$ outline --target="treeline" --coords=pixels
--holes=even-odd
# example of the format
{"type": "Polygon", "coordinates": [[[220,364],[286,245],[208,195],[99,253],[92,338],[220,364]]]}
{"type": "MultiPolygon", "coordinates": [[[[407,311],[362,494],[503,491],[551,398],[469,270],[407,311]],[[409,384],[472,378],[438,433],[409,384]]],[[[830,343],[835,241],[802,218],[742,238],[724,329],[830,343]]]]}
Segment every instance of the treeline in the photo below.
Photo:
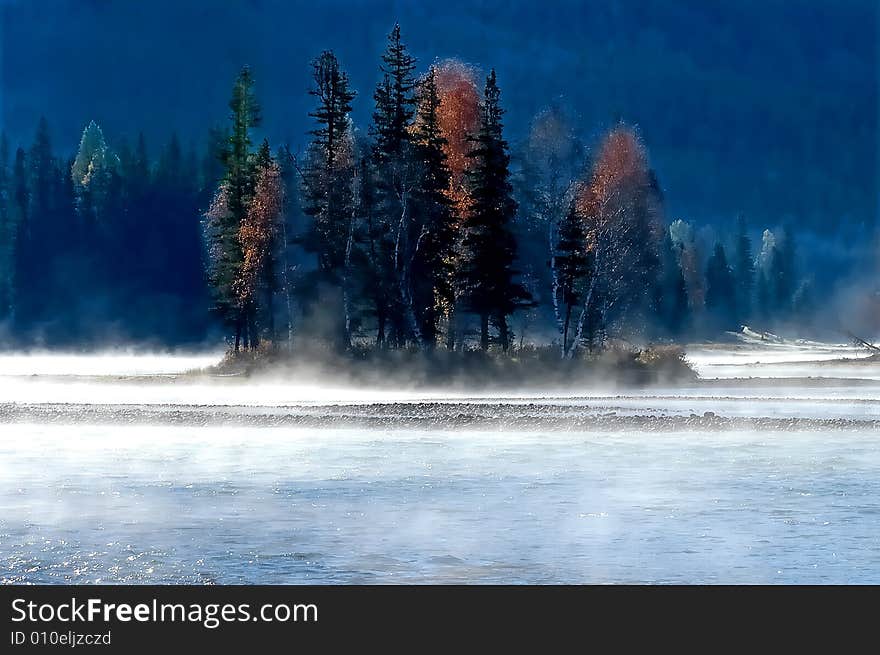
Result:
{"type": "Polygon", "coordinates": [[[202,268],[202,240],[199,221],[200,191],[198,185],[200,163],[193,152],[185,153],[175,136],[153,161],[149,157],[143,136],[131,147],[123,142],[116,152],[110,150],[99,127],[93,121],[85,128],[76,157],[72,161],[54,155],[46,119],[41,119],[31,148],[19,148],[11,156],[6,138],[0,138],[0,333],[5,341],[54,345],[93,344],[120,339],[166,343],[194,343],[205,339],[209,301],[202,268]]]}
{"type": "Polygon", "coordinates": [[[667,222],[659,183],[637,130],[619,122],[591,149],[581,142],[559,108],[542,112],[513,158],[505,138],[502,96],[494,70],[480,81],[475,70],[456,61],[439,62],[420,74],[395,25],[379,65],[380,79],[369,101],[358,96],[333,52],[325,51],[312,62],[313,131],[305,153],[254,142],[262,117],[251,70],[244,68],[233,85],[228,126],[212,130],[207,153],[185,152],[175,137],[152,162],[143,139],[111,150],[97,124],[87,125],[75,160],[63,162],[52,154],[46,122],[41,122],[33,145],[10,156],[5,140],[0,147],[0,317],[15,335],[39,334],[50,341],[94,340],[108,334],[178,343],[206,337],[213,322],[222,326],[233,350],[288,347],[297,341],[326,344],[339,351],[366,344],[384,348],[510,349],[525,343],[556,343],[562,358],[600,349],[612,339],[637,341],[715,336],[755,320],[763,327],[809,314],[810,288],[797,274],[793,230],[764,231],[761,246],[754,249],[743,219],[707,252],[706,235],[682,220],[667,222]],[[350,113],[355,102],[371,102],[373,119],[366,132],[354,126],[350,113]]]}

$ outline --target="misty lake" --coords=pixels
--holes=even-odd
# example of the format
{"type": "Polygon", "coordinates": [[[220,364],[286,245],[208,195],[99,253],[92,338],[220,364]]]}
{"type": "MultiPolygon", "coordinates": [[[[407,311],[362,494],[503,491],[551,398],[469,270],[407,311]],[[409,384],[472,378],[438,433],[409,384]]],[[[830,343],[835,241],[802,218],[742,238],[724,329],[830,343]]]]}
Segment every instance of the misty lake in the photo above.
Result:
{"type": "Polygon", "coordinates": [[[212,364],[220,355],[0,356],[0,581],[8,583],[817,583],[880,583],[880,362],[858,361],[866,354],[854,347],[804,343],[783,345],[693,346],[687,355],[705,381],[686,388],[634,390],[559,390],[506,397],[326,387],[303,380],[265,381],[174,379],[179,372],[212,364]]]}

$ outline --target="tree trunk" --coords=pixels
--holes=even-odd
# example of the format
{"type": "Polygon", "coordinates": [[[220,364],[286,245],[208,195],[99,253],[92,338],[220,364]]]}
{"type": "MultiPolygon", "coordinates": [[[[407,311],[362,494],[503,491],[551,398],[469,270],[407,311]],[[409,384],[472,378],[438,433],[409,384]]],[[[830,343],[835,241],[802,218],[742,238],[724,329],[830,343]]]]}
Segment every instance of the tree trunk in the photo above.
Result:
{"type": "Polygon", "coordinates": [[[572,310],[572,305],[570,301],[566,307],[566,311],[562,329],[563,337],[563,353],[563,358],[568,349],[568,335],[572,310]]]}
{"type": "Polygon", "coordinates": [[[386,320],[385,312],[380,309],[377,313],[378,329],[376,343],[378,348],[384,349],[386,340],[385,328],[386,320]]]}
{"type": "Polygon", "coordinates": [[[506,316],[503,314],[499,314],[498,319],[498,323],[499,335],[503,352],[507,353],[509,349],[510,341],[508,325],[506,316]]]}
{"type": "Polygon", "coordinates": [[[452,306],[450,309],[448,319],[448,329],[446,343],[447,350],[451,351],[455,351],[456,342],[457,320],[454,300],[452,306]]]}
{"type": "Polygon", "coordinates": [[[343,319],[341,337],[341,345],[342,351],[347,351],[351,345],[351,321],[348,295],[346,287],[347,283],[344,279],[342,290],[343,319]]]}
{"type": "Polygon", "coordinates": [[[419,324],[419,333],[423,348],[428,351],[433,350],[436,344],[436,319],[433,307],[426,310],[419,324]]]}
{"type": "Polygon", "coordinates": [[[574,355],[582,336],[584,324],[588,314],[592,307],[593,298],[599,276],[603,270],[604,258],[602,255],[602,250],[597,250],[594,262],[594,268],[589,287],[584,296],[582,307],[578,320],[575,334],[573,338],[571,346],[565,354],[565,359],[573,359],[574,355]]]}
{"type": "Polygon", "coordinates": [[[290,247],[287,234],[287,216],[283,214],[283,220],[281,221],[282,231],[283,255],[283,270],[282,281],[285,297],[285,316],[287,339],[287,347],[288,351],[292,350],[293,336],[293,321],[290,276],[290,270],[289,255],[290,247]]]}
{"type": "Polygon", "coordinates": [[[482,313],[480,317],[481,323],[481,348],[484,352],[488,351],[489,343],[489,317],[488,313],[482,313]]]}
{"type": "Polygon", "coordinates": [[[559,330],[562,331],[562,322],[559,307],[559,293],[560,285],[555,253],[556,249],[555,238],[555,232],[551,221],[548,231],[548,239],[550,246],[550,250],[551,256],[550,261],[550,265],[552,280],[552,291],[551,295],[556,323],[559,330]]]}
{"type": "Polygon", "coordinates": [[[248,312],[248,330],[250,341],[250,348],[255,351],[259,346],[260,341],[258,332],[256,326],[256,315],[255,308],[251,307],[248,312]]]}
{"type": "Polygon", "coordinates": [[[235,327],[234,351],[236,354],[239,353],[242,334],[242,327],[240,317],[236,318],[235,327]]]}
{"type": "Polygon", "coordinates": [[[349,293],[349,277],[351,270],[351,255],[353,244],[355,217],[351,216],[349,222],[349,227],[345,253],[343,273],[342,288],[344,319],[343,337],[345,350],[349,350],[351,346],[351,313],[349,293]]]}

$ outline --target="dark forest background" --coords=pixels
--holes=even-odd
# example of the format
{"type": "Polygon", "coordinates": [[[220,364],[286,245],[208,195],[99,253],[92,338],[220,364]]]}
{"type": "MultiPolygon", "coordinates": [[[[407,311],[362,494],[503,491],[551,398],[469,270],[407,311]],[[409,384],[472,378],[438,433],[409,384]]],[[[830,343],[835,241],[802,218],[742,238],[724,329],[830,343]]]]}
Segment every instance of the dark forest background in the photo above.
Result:
{"type": "MultiPolygon", "coordinates": [[[[0,129],[5,134],[7,198],[15,201],[16,164],[32,217],[19,241],[14,265],[18,289],[16,315],[3,319],[8,340],[69,344],[117,339],[191,345],[229,332],[209,309],[214,304],[205,281],[203,218],[224,172],[216,152],[216,131],[228,122],[230,86],[244,63],[251,67],[263,115],[250,140],[303,156],[308,148],[314,105],[311,60],[331,47],[359,95],[352,104],[352,122],[367,139],[385,38],[397,20],[420,73],[450,56],[474,67],[480,88],[491,67],[497,72],[504,110],[504,136],[510,145],[511,173],[521,214],[530,208],[527,150],[538,116],[560,115],[588,170],[608,133],[622,121],[634,127],[650,156],[667,227],[680,218],[689,229],[704,286],[717,269],[716,243],[725,246],[731,263],[740,238],[747,236],[754,265],[769,229],[791,262],[789,290],[777,315],[743,316],[712,322],[713,329],[736,328],[742,318],[767,329],[832,325],[821,312],[854,306],[852,324],[863,325],[861,299],[876,293],[878,167],[877,54],[878,9],[871,1],[801,2],[742,0],[730,3],[638,1],[600,2],[355,2],[138,2],[5,0],[0,6],[0,129]],[[121,171],[104,211],[111,228],[84,232],[76,227],[78,200],[70,172],[92,120],[121,171]]],[[[547,255],[519,250],[538,269],[547,255]]]]}

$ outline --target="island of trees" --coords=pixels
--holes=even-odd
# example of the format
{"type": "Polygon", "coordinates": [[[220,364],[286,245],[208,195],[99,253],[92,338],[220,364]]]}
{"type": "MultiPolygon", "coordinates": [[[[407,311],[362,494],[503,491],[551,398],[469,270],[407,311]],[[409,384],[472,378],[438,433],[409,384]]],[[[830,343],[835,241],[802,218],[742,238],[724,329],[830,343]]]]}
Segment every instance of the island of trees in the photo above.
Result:
{"type": "Polygon", "coordinates": [[[97,123],[88,123],[72,161],[53,154],[48,123],[41,119],[31,146],[12,151],[5,137],[0,145],[0,323],[6,343],[85,344],[100,346],[111,339],[172,344],[193,344],[221,331],[232,351],[285,351],[317,342],[338,353],[362,349],[435,351],[489,350],[503,354],[541,346],[562,360],[589,357],[614,342],[645,343],[716,337],[749,323],[767,327],[811,314],[810,280],[798,272],[793,229],[764,230],[759,243],[751,242],[758,227],[732,216],[728,231],[708,246],[699,239],[699,226],[666,217],[660,183],[637,128],[620,121],[589,147],[576,137],[563,109],[551,107],[535,117],[528,137],[512,150],[505,136],[503,80],[452,59],[419,68],[395,25],[377,67],[379,80],[371,95],[356,92],[332,50],[321,53],[312,62],[313,129],[304,152],[255,138],[262,120],[257,82],[246,66],[233,83],[227,124],[211,130],[206,149],[183,145],[176,136],[152,157],[144,138],[111,147],[97,123]],[[361,129],[350,116],[356,102],[372,107],[372,124],[361,129]]]}

